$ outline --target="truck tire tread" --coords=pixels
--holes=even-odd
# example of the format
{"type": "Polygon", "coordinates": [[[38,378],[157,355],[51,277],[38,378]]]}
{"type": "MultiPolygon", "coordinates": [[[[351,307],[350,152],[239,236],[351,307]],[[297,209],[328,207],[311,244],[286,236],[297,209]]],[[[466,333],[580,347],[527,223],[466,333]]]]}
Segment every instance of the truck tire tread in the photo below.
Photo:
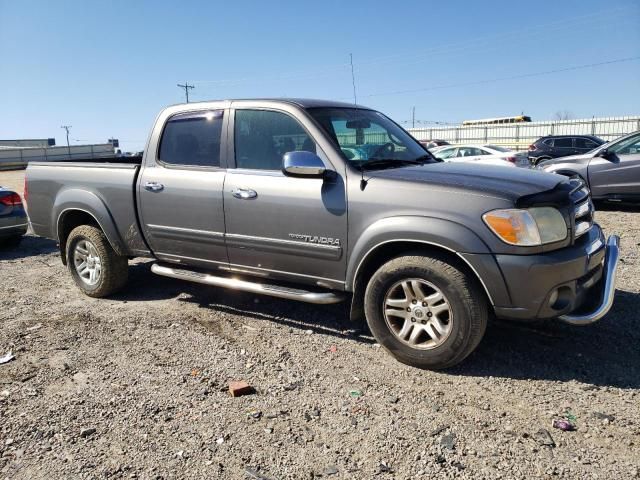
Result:
{"type": "Polygon", "coordinates": [[[73,229],[69,235],[66,243],[67,249],[67,264],[70,272],[77,286],[88,296],[98,298],[106,297],[122,289],[126,283],[128,278],[128,258],[117,254],[110,245],[108,240],[102,231],[97,227],[90,225],[83,225],[73,229]],[[95,247],[100,257],[102,268],[100,280],[96,288],[89,288],[79,279],[73,264],[73,248],[76,242],[83,238],[89,240],[95,247]]]}
{"type": "Polygon", "coordinates": [[[365,292],[365,312],[370,329],[380,344],[401,362],[415,367],[429,369],[444,369],[449,368],[461,362],[478,347],[486,330],[489,314],[486,298],[477,280],[469,274],[443,257],[436,254],[428,256],[408,254],[394,258],[386,263],[376,271],[370,280],[365,292]],[[454,324],[451,336],[455,336],[453,341],[447,340],[444,344],[429,351],[416,350],[401,344],[389,331],[380,308],[381,302],[387,287],[403,275],[421,277],[447,292],[454,314],[454,324]]]}

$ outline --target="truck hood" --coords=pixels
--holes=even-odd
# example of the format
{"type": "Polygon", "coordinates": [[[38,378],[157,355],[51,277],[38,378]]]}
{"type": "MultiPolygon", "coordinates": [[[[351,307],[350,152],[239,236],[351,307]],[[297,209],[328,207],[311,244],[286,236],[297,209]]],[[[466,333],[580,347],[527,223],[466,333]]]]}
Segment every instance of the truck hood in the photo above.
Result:
{"type": "Polygon", "coordinates": [[[521,197],[551,190],[567,178],[536,170],[488,165],[478,165],[467,163],[458,163],[442,162],[413,167],[408,167],[365,172],[365,176],[371,180],[376,178],[396,180],[429,184],[440,187],[450,187],[498,197],[514,201],[521,197]]]}

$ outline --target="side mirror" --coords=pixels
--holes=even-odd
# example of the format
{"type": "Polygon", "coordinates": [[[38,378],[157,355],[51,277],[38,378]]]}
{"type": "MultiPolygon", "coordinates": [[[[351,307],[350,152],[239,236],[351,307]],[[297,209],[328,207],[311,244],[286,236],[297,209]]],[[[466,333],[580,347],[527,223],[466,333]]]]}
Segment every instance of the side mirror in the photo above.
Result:
{"type": "Polygon", "coordinates": [[[607,148],[600,150],[597,155],[598,156],[603,158],[608,159],[608,158],[610,154],[607,148]]]}
{"type": "Polygon", "coordinates": [[[286,153],[283,157],[283,173],[288,176],[301,177],[322,177],[325,175],[326,169],[322,160],[314,153],[306,151],[293,151],[286,153]]]}

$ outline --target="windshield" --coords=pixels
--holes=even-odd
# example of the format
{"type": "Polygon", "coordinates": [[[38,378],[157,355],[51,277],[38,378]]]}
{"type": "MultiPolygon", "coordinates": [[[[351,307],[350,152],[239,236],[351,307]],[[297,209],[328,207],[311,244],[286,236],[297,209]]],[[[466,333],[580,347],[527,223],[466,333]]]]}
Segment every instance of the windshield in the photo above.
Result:
{"type": "Polygon", "coordinates": [[[308,112],[322,127],[338,147],[346,160],[358,167],[366,163],[378,160],[388,161],[386,166],[393,165],[392,161],[397,161],[398,166],[405,165],[409,162],[434,161],[424,148],[411,136],[387,117],[380,113],[372,110],[353,108],[309,108],[308,112]]]}

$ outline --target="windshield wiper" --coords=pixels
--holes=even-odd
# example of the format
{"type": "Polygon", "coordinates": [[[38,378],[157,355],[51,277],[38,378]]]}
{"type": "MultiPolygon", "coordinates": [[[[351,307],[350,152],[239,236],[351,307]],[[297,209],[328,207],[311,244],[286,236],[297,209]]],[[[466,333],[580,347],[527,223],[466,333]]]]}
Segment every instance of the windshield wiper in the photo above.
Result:
{"type": "Polygon", "coordinates": [[[417,160],[396,159],[392,158],[388,159],[382,159],[374,158],[364,162],[365,163],[360,164],[360,168],[363,170],[381,168],[389,168],[405,166],[410,165],[423,165],[424,162],[420,156],[417,160]]]}

